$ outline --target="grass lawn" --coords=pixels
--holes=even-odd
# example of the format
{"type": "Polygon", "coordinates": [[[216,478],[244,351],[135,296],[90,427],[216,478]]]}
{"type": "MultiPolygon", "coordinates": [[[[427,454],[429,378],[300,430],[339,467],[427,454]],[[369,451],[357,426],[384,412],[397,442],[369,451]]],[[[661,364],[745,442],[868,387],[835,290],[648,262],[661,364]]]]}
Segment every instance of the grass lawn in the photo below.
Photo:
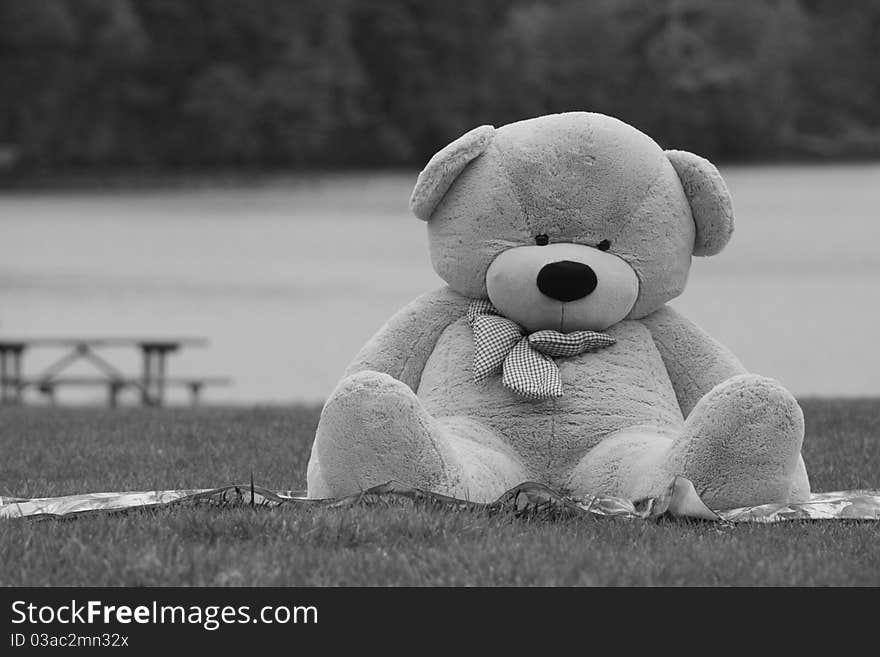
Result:
{"type": "MultiPolygon", "coordinates": [[[[219,509],[205,506],[44,521],[28,520],[0,521],[0,585],[322,585],[880,585],[880,522],[793,522],[776,525],[723,527],[700,522],[575,519],[553,521],[403,507],[331,509],[308,509],[300,507],[219,509]]],[[[245,409],[0,409],[0,495],[35,497],[85,492],[210,487],[253,480],[266,488],[304,488],[306,463],[319,409],[313,406],[245,409]]],[[[802,400],[807,422],[805,456],[814,491],[880,487],[880,400],[821,400],[802,400]]]]}

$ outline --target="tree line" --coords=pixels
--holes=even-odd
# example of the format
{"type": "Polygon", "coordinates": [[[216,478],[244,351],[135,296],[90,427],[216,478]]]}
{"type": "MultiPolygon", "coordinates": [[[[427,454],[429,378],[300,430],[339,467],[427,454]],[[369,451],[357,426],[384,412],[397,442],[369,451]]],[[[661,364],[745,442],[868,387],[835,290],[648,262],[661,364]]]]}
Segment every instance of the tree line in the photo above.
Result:
{"type": "Polygon", "coordinates": [[[18,172],[132,168],[162,170],[245,167],[264,168],[343,168],[419,166],[440,147],[474,125],[503,123],[551,112],[583,109],[615,115],[637,126],[668,147],[686,148],[717,160],[880,157],[880,0],[484,0],[460,3],[419,0],[0,0],[0,167],[18,172]]]}

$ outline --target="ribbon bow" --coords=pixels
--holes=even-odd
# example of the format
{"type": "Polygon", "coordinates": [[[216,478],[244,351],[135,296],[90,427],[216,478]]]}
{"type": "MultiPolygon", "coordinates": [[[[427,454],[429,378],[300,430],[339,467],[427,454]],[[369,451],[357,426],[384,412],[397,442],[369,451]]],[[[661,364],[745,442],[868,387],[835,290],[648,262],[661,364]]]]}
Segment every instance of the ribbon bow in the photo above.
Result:
{"type": "Polygon", "coordinates": [[[579,331],[564,333],[553,330],[543,330],[527,335],[522,327],[501,315],[488,300],[474,300],[468,309],[467,318],[473,331],[475,344],[473,370],[474,382],[483,381],[499,369],[503,368],[502,381],[505,386],[523,397],[537,400],[563,396],[563,388],[559,370],[554,358],[574,356],[589,351],[594,351],[614,344],[616,340],[607,334],[591,331],[579,331]]]}

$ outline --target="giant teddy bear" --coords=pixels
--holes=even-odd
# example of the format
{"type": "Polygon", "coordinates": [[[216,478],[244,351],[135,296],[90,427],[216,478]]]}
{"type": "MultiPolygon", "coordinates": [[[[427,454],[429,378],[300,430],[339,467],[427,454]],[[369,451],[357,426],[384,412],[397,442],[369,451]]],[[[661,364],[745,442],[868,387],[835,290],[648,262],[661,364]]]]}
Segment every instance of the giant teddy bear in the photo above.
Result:
{"type": "Polygon", "coordinates": [[[689,478],[708,506],[719,508],[804,500],[811,492],[801,452],[804,428],[802,411],[793,396],[776,381],[748,372],[726,348],[666,304],[684,291],[692,256],[712,256],[725,248],[734,227],[730,195],[717,169],[709,161],[685,151],[665,151],[644,133],[614,118],[595,113],[571,112],[471,130],[438,152],[419,175],[409,206],[427,225],[433,267],[449,286],[419,297],[392,317],[358,354],[323,408],[308,467],[308,492],[311,497],[341,496],[392,480],[470,500],[487,502],[522,481],[539,481],[573,495],[606,494],[638,499],[662,494],[677,474],[689,478]]]}

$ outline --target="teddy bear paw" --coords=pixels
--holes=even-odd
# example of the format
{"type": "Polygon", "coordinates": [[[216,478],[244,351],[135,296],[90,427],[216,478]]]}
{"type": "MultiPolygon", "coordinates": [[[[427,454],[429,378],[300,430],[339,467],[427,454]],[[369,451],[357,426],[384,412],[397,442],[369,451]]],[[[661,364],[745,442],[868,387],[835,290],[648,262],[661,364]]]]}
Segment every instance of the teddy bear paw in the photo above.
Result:
{"type": "Polygon", "coordinates": [[[752,374],[734,376],[716,386],[699,401],[687,418],[683,433],[671,448],[668,464],[671,475],[680,474],[690,479],[705,502],[712,508],[720,509],[774,503],[786,503],[802,501],[810,495],[810,488],[801,453],[804,430],[803,414],[796,400],[784,387],[772,379],[752,374]]]}
{"type": "Polygon", "coordinates": [[[391,480],[422,488],[445,492],[455,485],[456,475],[448,450],[435,434],[435,421],[424,409],[416,396],[408,386],[386,374],[373,371],[362,371],[345,378],[337,387],[323,410],[308,469],[308,492],[310,497],[334,497],[358,493],[368,488],[391,480]]]}

